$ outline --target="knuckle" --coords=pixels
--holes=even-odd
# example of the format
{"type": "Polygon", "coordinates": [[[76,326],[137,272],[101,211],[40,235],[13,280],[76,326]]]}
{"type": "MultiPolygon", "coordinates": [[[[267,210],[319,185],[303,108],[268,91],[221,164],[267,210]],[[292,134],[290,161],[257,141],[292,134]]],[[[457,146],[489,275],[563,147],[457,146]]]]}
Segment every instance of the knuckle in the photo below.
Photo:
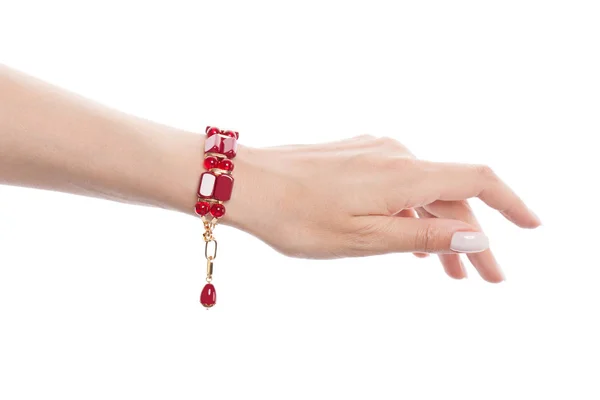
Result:
{"type": "Polygon", "coordinates": [[[381,147],[386,149],[387,150],[394,150],[404,152],[408,152],[407,148],[401,143],[395,139],[390,137],[380,137],[376,139],[375,138],[376,143],[381,147]]]}
{"type": "Polygon", "coordinates": [[[376,153],[362,153],[353,155],[347,160],[347,164],[358,167],[361,170],[368,170],[381,171],[382,176],[385,176],[397,180],[399,171],[402,171],[405,175],[407,171],[413,171],[417,169],[419,160],[409,157],[387,156],[376,153]]]}
{"type": "Polygon", "coordinates": [[[372,140],[376,137],[370,134],[363,134],[355,137],[355,139],[367,139],[372,140]]]}
{"type": "Polygon", "coordinates": [[[498,178],[496,174],[490,166],[486,165],[478,165],[474,167],[477,173],[477,174],[487,181],[496,181],[498,178]]]}
{"type": "Polygon", "coordinates": [[[376,156],[376,162],[378,163],[378,167],[383,171],[387,171],[397,176],[397,171],[404,171],[412,169],[416,167],[418,161],[416,159],[409,157],[384,157],[376,156]]]}
{"type": "Polygon", "coordinates": [[[430,252],[434,252],[438,247],[438,238],[440,234],[440,231],[432,225],[427,226],[418,232],[415,238],[415,249],[419,251],[430,252]]]}
{"type": "Polygon", "coordinates": [[[390,146],[388,145],[394,146],[399,143],[394,139],[389,137],[380,137],[376,139],[377,143],[383,146],[390,146]]]}

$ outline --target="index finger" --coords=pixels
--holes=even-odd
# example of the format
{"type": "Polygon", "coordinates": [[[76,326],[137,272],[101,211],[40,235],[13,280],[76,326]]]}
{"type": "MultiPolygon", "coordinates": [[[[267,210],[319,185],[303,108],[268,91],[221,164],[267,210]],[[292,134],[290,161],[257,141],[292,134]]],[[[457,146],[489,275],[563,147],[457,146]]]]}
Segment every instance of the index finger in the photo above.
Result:
{"type": "Polygon", "coordinates": [[[523,228],[536,228],[542,223],[537,216],[528,208],[520,197],[515,194],[513,190],[500,179],[490,167],[483,165],[455,164],[451,163],[437,163],[424,161],[419,163],[427,174],[428,179],[422,181],[427,190],[436,194],[438,199],[448,201],[464,200],[473,197],[478,197],[489,206],[499,211],[510,221],[523,228]]]}

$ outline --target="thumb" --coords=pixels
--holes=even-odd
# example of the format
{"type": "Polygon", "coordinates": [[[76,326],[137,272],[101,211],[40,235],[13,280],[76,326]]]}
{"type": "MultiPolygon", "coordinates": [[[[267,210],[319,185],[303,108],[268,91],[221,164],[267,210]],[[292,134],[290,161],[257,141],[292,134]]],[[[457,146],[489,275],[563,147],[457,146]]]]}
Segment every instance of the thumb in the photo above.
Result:
{"type": "Polygon", "coordinates": [[[373,228],[369,229],[376,234],[373,240],[369,241],[374,248],[374,252],[380,253],[399,252],[453,253],[471,253],[482,252],[488,248],[489,244],[487,236],[477,228],[462,221],[449,219],[431,218],[422,219],[378,216],[363,217],[369,220],[368,224],[373,228]]]}

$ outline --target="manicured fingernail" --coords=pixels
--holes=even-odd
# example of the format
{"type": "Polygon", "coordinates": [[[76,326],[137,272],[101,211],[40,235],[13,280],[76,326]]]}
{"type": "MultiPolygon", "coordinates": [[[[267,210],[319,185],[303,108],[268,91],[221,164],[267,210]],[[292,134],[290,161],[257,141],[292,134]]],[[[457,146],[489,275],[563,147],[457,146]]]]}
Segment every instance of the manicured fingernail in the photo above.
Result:
{"type": "Polygon", "coordinates": [[[480,232],[457,232],[453,234],[451,241],[450,249],[456,252],[465,253],[473,253],[480,252],[486,250],[489,246],[489,242],[487,237],[484,233],[480,232]]]}

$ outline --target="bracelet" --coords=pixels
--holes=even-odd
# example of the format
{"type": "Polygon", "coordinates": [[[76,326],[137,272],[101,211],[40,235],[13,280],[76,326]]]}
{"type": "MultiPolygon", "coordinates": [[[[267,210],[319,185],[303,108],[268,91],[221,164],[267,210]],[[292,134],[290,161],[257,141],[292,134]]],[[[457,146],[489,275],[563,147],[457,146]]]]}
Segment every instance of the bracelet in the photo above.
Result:
{"type": "Polygon", "coordinates": [[[216,291],[212,283],[213,263],[217,255],[217,242],[213,233],[219,219],[225,215],[226,209],[223,203],[231,198],[234,180],[232,174],[234,167],[232,160],[236,155],[239,133],[231,130],[221,130],[217,127],[207,126],[205,131],[206,135],[204,165],[206,172],[201,174],[197,193],[198,200],[195,206],[195,213],[202,218],[204,226],[203,238],[205,243],[205,256],[207,263],[207,270],[206,283],[200,295],[200,303],[208,309],[216,304],[216,291]]]}

